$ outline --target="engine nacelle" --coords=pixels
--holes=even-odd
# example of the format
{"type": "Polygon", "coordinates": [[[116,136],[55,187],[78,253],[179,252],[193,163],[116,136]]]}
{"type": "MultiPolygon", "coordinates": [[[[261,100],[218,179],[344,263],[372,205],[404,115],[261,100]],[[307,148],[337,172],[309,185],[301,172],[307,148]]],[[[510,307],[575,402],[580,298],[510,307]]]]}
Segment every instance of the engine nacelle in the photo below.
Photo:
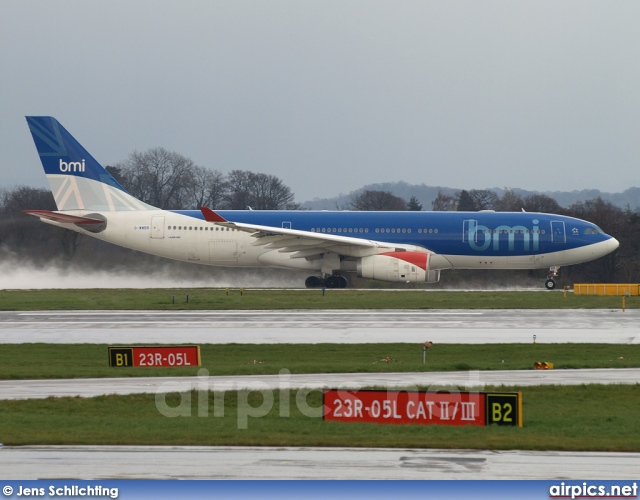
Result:
{"type": "Polygon", "coordinates": [[[429,270],[429,254],[422,252],[388,252],[386,253],[364,257],[359,260],[357,266],[357,273],[360,277],[392,282],[438,282],[440,277],[440,270],[429,270]]]}

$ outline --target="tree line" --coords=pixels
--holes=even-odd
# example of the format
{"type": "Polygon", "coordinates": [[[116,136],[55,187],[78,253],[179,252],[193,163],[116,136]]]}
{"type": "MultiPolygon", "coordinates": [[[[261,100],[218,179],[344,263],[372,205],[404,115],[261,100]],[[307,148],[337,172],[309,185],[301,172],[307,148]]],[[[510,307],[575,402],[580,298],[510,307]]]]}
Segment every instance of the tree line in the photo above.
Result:
{"type": "MultiPolygon", "coordinates": [[[[204,206],[220,209],[237,209],[274,210],[299,208],[291,189],[275,176],[236,169],[226,174],[195,165],[190,159],[162,148],[156,148],[143,153],[133,152],[128,159],[106,168],[131,195],[153,206],[164,209],[195,209],[204,206]]],[[[617,251],[596,261],[562,269],[559,285],[581,282],[640,282],[640,210],[622,209],[608,201],[598,198],[562,207],[551,197],[539,194],[522,197],[508,190],[501,196],[490,190],[462,190],[453,195],[439,194],[433,202],[431,210],[477,211],[482,210],[543,212],[567,215],[593,222],[621,243],[617,251]]],[[[0,258],[7,259],[14,256],[40,265],[51,261],[64,265],[85,264],[106,269],[117,265],[126,267],[128,261],[135,259],[138,267],[142,261],[131,252],[76,233],[45,224],[21,212],[28,209],[56,209],[52,194],[48,189],[20,186],[0,189],[0,258]]],[[[366,190],[352,196],[348,209],[364,211],[403,210],[421,211],[423,207],[415,197],[405,200],[387,191],[366,190]]],[[[476,271],[452,271],[443,275],[443,283],[475,281],[479,284],[497,279],[501,273],[476,271]]],[[[506,272],[504,280],[513,280],[514,273],[523,278],[542,279],[545,270],[506,272]]],[[[152,262],[154,258],[145,257],[144,263],[152,262]]]]}
{"type": "Polygon", "coordinates": [[[248,209],[263,210],[297,209],[299,205],[294,202],[294,193],[276,176],[242,170],[234,170],[225,175],[221,172],[197,165],[190,159],[180,154],[161,148],[155,148],[144,152],[135,152],[125,161],[106,167],[107,171],[133,196],[150,205],[163,209],[198,209],[203,206],[219,209],[242,210],[248,209]]]}

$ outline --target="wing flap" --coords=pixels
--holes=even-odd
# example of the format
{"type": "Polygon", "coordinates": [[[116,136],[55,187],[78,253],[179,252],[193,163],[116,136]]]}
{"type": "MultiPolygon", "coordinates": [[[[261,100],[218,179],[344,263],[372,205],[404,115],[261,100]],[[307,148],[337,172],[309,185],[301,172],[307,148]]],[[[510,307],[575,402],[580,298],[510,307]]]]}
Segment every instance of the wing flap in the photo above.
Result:
{"type": "Polygon", "coordinates": [[[265,242],[261,241],[269,237],[263,237],[251,244],[254,246],[264,246],[269,249],[280,249],[290,247],[300,247],[321,246],[325,244],[322,240],[310,239],[302,237],[289,238],[285,236],[283,236],[278,239],[265,242]]]}

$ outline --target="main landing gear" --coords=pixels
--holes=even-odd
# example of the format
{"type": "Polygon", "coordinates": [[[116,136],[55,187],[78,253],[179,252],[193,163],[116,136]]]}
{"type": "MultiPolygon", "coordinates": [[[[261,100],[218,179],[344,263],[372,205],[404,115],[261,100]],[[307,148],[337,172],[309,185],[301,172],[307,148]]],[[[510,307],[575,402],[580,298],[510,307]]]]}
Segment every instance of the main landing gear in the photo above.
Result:
{"type": "Polygon", "coordinates": [[[559,271],[560,267],[558,266],[552,266],[549,270],[549,276],[548,274],[547,279],[545,282],[545,287],[549,290],[553,290],[556,286],[556,279],[559,275],[559,271]]]}
{"type": "Polygon", "coordinates": [[[305,280],[305,284],[306,288],[318,288],[322,287],[329,288],[346,288],[348,283],[346,277],[336,274],[324,278],[320,276],[310,276],[305,280]]]}

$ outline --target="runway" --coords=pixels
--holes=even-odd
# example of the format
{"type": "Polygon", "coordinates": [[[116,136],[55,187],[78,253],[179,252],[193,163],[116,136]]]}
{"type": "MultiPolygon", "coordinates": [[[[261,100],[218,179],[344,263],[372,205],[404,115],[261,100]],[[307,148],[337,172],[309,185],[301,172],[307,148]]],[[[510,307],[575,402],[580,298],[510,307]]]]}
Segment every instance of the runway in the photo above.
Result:
{"type": "MultiPolygon", "coordinates": [[[[117,344],[142,343],[318,343],[409,342],[421,344],[427,339],[437,343],[532,343],[556,343],[567,342],[631,344],[640,343],[640,310],[597,310],[489,310],[359,311],[178,311],[98,311],[0,312],[0,344],[29,342],[117,344]]],[[[640,453],[597,453],[505,451],[291,448],[165,447],[7,447],[0,448],[0,469],[4,479],[65,478],[100,479],[154,479],[173,478],[196,479],[415,479],[636,479],[640,465],[640,453]]],[[[577,370],[371,374],[276,375],[252,377],[185,377],[67,380],[0,381],[0,399],[42,398],[56,396],[173,392],[194,388],[221,390],[260,387],[280,388],[283,383],[292,388],[385,386],[390,387],[454,385],[459,388],[492,385],[514,385],[607,383],[640,384],[640,369],[577,370]]]]}
{"type": "Polygon", "coordinates": [[[99,480],[116,479],[359,479],[402,479],[406,480],[461,479],[544,479],[548,480],[585,479],[638,479],[640,453],[546,452],[399,449],[389,449],[230,447],[192,447],[106,446],[101,448],[77,446],[37,446],[0,449],[0,467],[2,479],[50,479],[69,478],[70,470],[76,478],[99,480]]]}
{"type": "Polygon", "coordinates": [[[433,388],[454,387],[459,390],[480,388],[487,386],[578,385],[593,383],[600,384],[640,384],[640,368],[618,369],[542,370],[511,370],[489,371],[372,373],[330,374],[293,374],[237,376],[209,376],[205,369],[200,377],[144,377],[81,379],[16,380],[0,381],[0,400],[17,399],[41,399],[49,397],[91,397],[110,394],[124,395],[128,394],[181,392],[195,390],[225,391],[247,389],[259,390],[342,388],[357,389],[367,387],[405,388],[422,387],[433,388]]]}
{"type": "Polygon", "coordinates": [[[531,343],[534,339],[539,343],[607,343],[630,344],[640,343],[640,309],[623,311],[619,310],[390,310],[246,311],[67,311],[0,312],[0,343],[42,342],[47,343],[109,343],[113,345],[131,343],[285,343],[389,343],[402,342],[423,344],[427,339],[439,343],[531,343]]]}

